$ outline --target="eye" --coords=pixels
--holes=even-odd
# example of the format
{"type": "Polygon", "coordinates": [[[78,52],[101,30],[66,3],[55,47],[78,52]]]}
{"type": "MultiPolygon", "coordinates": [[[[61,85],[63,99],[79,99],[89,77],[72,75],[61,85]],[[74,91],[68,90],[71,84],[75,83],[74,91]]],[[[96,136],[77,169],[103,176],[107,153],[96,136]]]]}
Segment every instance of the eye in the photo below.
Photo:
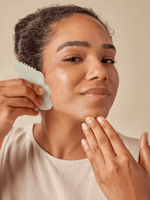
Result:
{"type": "Polygon", "coordinates": [[[103,63],[112,64],[116,63],[117,62],[111,59],[103,59],[101,62],[103,63]]]}
{"type": "Polygon", "coordinates": [[[65,59],[62,61],[69,62],[77,62],[81,61],[81,58],[75,57],[70,57],[65,59]]]}

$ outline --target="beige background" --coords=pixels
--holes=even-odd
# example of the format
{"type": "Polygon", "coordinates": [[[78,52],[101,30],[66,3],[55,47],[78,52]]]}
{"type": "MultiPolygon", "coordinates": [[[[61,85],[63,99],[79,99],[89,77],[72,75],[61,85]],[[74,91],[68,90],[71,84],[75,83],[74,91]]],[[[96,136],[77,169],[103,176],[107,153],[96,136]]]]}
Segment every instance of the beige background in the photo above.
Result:
{"type": "MultiPolygon", "coordinates": [[[[114,43],[117,49],[117,56],[116,58],[117,62],[116,66],[120,76],[120,85],[117,97],[112,109],[108,118],[115,129],[125,135],[133,137],[139,137],[145,131],[150,131],[150,53],[150,1],[148,0],[81,0],[72,1],[74,0],[34,0],[0,0],[0,62],[1,60],[0,69],[0,80],[6,79],[17,78],[18,76],[11,65],[15,59],[13,52],[13,30],[15,25],[19,18],[21,18],[41,7],[53,4],[63,4],[74,3],[80,6],[87,6],[92,8],[106,20],[115,31],[115,34],[113,38],[114,43]]],[[[40,116],[36,117],[31,117],[25,116],[17,119],[14,125],[21,126],[25,126],[36,122],[40,122],[40,116]]]]}

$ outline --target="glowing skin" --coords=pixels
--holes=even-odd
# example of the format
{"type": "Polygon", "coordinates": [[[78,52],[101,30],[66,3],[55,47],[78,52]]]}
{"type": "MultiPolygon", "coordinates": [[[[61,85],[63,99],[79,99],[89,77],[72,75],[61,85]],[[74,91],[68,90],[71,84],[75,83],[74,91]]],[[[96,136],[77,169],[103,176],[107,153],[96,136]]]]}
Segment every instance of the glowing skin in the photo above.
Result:
{"type": "Polygon", "coordinates": [[[56,33],[53,39],[46,48],[43,57],[43,66],[42,71],[45,77],[45,82],[51,87],[51,99],[53,106],[52,110],[42,112],[42,123],[36,126],[34,135],[36,139],[45,150],[57,157],[69,159],[77,159],[85,157],[80,142],[83,137],[83,133],[81,129],[81,125],[87,116],[92,116],[95,118],[101,115],[106,118],[114,101],[117,92],[119,81],[118,74],[113,62],[115,59],[115,50],[112,42],[104,26],[95,19],[89,16],[80,14],[74,14],[68,18],[63,20],[56,24],[56,33]],[[87,90],[93,88],[99,88],[101,91],[95,91],[89,94],[82,94],[87,90]],[[59,47],[69,41],[79,41],[72,44],[70,42],[70,46],[59,47]],[[66,146],[69,145],[69,151],[65,154],[66,146]],[[54,148],[53,147],[52,141],[56,144],[54,148]],[[101,88],[106,88],[102,92],[101,88]],[[72,156],[70,157],[71,152],[72,152],[72,156]]]}

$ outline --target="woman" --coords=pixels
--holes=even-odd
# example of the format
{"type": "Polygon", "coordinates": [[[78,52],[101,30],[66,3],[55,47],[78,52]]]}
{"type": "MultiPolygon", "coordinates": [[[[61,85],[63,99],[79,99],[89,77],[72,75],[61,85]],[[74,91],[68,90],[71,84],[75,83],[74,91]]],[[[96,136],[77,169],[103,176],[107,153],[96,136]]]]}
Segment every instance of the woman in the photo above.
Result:
{"type": "Polygon", "coordinates": [[[40,97],[44,92],[41,88],[25,80],[19,79],[8,80],[0,82],[0,117],[1,152],[0,163],[1,169],[0,180],[2,199],[38,199],[59,199],[64,200],[69,199],[99,199],[103,200],[107,199],[112,200],[140,199],[147,200],[150,198],[150,154],[145,132],[140,139],[140,159],[139,164],[137,163],[139,155],[138,144],[138,140],[126,137],[118,133],[114,130],[106,119],[113,103],[117,92],[119,81],[117,70],[114,65],[116,50],[107,26],[103,23],[93,11],[75,6],[57,6],[41,9],[19,21],[15,28],[15,51],[18,60],[27,64],[43,72],[46,82],[51,89],[51,100],[53,105],[52,109],[45,111],[41,111],[41,123],[22,128],[12,127],[17,117],[23,115],[30,115],[34,116],[40,113],[34,109],[43,103],[40,97]]]}

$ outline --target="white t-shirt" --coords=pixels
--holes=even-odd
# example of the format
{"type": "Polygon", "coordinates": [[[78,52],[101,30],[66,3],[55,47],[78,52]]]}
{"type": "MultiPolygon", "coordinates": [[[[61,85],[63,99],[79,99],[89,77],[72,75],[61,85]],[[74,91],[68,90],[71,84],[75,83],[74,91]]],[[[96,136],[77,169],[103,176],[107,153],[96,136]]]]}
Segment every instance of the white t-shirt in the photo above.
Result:
{"type": "MultiPolygon", "coordinates": [[[[92,169],[88,158],[79,160],[64,160],[56,158],[52,156],[42,149],[36,141],[33,135],[33,125],[25,127],[13,127],[9,133],[5,138],[0,152],[0,186],[1,200],[106,200],[106,197],[100,189],[97,183],[92,169]]],[[[137,161],[139,156],[139,149],[138,145],[139,141],[138,139],[130,138],[119,134],[121,138],[129,150],[137,161]]]]}

